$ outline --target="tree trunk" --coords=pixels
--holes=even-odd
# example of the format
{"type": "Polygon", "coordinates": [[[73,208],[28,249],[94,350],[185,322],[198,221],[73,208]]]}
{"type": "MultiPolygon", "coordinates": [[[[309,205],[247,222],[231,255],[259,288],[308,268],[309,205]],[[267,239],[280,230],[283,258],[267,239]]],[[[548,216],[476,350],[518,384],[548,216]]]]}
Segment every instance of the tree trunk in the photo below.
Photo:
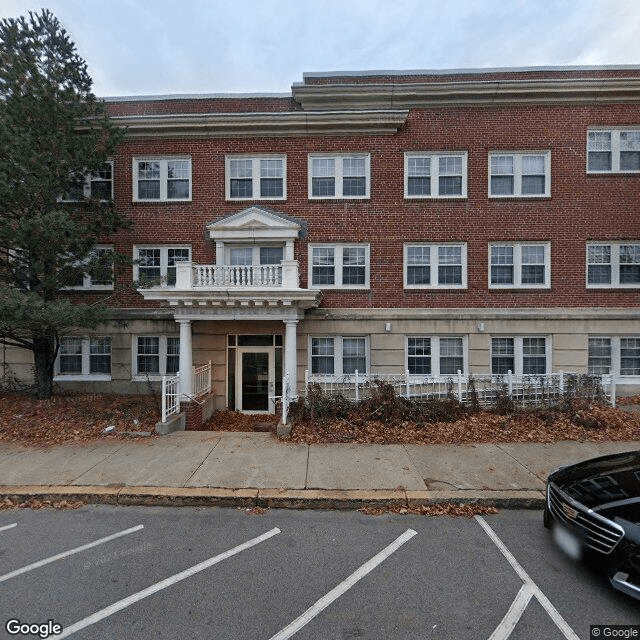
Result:
{"type": "Polygon", "coordinates": [[[35,370],[35,393],[39,399],[46,399],[50,398],[53,392],[53,366],[56,354],[56,345],[55,336],[52,332],[48,331],[43,334],[33,335],[33,347],[35,370]]]}

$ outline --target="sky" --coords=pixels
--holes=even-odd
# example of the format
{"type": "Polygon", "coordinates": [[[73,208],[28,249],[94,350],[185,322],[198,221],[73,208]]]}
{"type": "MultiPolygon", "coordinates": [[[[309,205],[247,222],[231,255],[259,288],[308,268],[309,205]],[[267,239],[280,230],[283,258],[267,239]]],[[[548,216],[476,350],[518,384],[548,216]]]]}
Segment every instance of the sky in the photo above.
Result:
{"type": "Polygon", "coordinates": [[[304,72],[596,65],[640,65],[640,0],[45,0],[0,0],[0,18],[12,18],[47,7],[60,21],[86,61],[94,83],[94,93],[99,96],[228,93],[289,93],[293,82],[302,82],[304,72]]]}

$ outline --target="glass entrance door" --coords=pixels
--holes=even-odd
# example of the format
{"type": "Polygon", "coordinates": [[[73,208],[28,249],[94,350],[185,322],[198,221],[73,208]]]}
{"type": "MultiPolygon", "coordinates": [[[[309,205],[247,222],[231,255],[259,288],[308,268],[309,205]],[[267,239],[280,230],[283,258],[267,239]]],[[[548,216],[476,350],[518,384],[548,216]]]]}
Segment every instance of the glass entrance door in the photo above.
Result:
{"type": "Polygon", "coordinates": [[[238,349],[237,383],[237,409],[246,412],[273,413],[273,404],[269,399],[274,393],[274,361],[272,348],[259,349],[252,348],[250,349],[238,349]]]}

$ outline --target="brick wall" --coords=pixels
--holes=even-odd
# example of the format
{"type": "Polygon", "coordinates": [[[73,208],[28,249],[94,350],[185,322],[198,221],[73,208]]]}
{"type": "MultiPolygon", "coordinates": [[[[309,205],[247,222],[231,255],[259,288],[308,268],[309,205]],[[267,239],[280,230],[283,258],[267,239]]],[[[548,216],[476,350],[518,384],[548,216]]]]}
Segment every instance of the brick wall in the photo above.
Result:
{"type": "MultiPolygon", "coordinates": [[[[640,290],[588,290],[585,286],[586,241],[640,239],[640,177],[636,175],[586,175],[586,142],[588,126],[640,125],[640,104],[587,105],[435,108],[411,111],[405,126],[394,136],[181,139],[124,141],[115,160],[115,198],[117,207],[133,219],[133,227],[113,237],[116,249],[131,256],[133,244],[192,244],[193,262],[214,263],[216,250],[206,234],[205,224],[255,203],[225,201],[225,153],[285,153],[287,157],[287,201],[256,201],[256,205],[309,221],[308,239],[295,243],[295,257],[301,264],[301,286],[307,286],[307,242],[371,242],[371,290],[325,291],[321,306],[330,308],[457,307],[631,307],[640,305],[640,290]],[[454,240],[468,243],[468,288],[462,291],[403,290],[403,242],[433,242],[454,240]],[[404,151],[466,150],[468,154],[468,197],[463,200],[404,200],[404,151]],[[551,242],[551,288],[547,290],[488,290],[488,242],[524,240],[551,242]],[[363,201],[308,200],[307,159],[310,152],[367,152],[371,154],[371,198],[363,201]],[[487,196],[489,151],[551,150],[551,198],[494,200],[487,196]],[[189,154],[192,158],[192,202],[166,204],[132,203],[132,157],[143,155],[189,154]]],[[[129,289],[109,297],[109,304],[116,307],[156,307],[131,289],[132,269],[124,267],[118,275],[119,284],[129,289]]],[[[168,101],[143,103],[148,113],[211,108],[211,101],[168,101]]],[[[109,104],[113,113],[130,113],[136,103],[109,104]]],[[[258,106],[285,109],[285,100],[274,100],[258,106]]],[[[248,99],[247,112],[256,109],[255,100],[248,99]]],[[[97,294],[77,294],[91,299],[97,294]]]]}

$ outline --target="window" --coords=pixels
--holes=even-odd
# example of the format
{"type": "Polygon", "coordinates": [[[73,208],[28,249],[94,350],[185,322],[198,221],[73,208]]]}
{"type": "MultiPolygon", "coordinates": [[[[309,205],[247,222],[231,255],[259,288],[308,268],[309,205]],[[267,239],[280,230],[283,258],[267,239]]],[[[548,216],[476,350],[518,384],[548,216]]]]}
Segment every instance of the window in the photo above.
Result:
{"type": "Polygon", "coordinates": [[[465,346],[463,337],[407,337],[407,369],[410,375],[435,377],[457,375],[458,370],[465,373],[465,346]]]}
{"type": "Polygon", "coordinates": [[[102,201],[108,201],[113,199],[113,161],[107,161],[99,170],[92,172],[88,172],[84,177],[84,181],[79,184],[74,184],[62,198],[63,201],[80,201],[86,198],[98,199],[102,201]]]}
{"type": "Polygon", "coordinates": [[[490,153],[489,158],[489,197],[550,197],[550,152],[546,152],[516,153],[490,153]]]}
{"type": "Polygon", "coordinates": [[[467,284],[466,266],[467,268],[466,244],[428,244],[405,244],[404,248],[405,280],[404,284],[405,288],[466,288],[467,284]]]}
{"type": "Polygon", "coordinates": [[[230,265],[279,265],[284,256],[284,247],[280,246],[264,246],[253,245],[249,246],[232,246],[228,247],[227,262],[230,265]]]}
{"type": "Polygon", "coordinates": [[[133,160],[133,170],[134,174],[133,185],[133,196],[135,201],[180,201],[191,200],[191,158],[142,158],[133,160]]]}
{"type": "Polygon", "coordinates": [[[601,375],[612,374],[618,376],[640,376],[640,337],[589,337],[588,342],[588,373],[592,375],[601,375]]]}
{"type": "Polygon", "coordinates": [[[158,246],[154,247],[134,247],[134,258],[136,262],[134,266],[134,280],[155,286],[175,286],[176,280],[176,263],[181,262],[187,262],[191,261],[190,252],[190,247],[183,247],[158,246]]]}
{"type": "Polygon", "coordinates": [[[97,246],[91,253],[89,260],[92,262],[95,260],[95,269],[91,269],[92,273],[79,274],[78,278],[69,289],[76,289],[107,290],[113,290],[114,286],[113,260],[109,257],[113,251],[112,247],[102,246],[97,246]]]}
{"type": "Polygon", "coordinates": [[[309,198],[368,198],[370,194],[370,154],[359,154],[357,155],[310,155],[308,163],[309,187],[309,198]]]}
{"type": "Polygon", "coordinates": [[[501,288],[550,288],[550,245],[546,243],[515,243],[511,244],[501,243],[489,244],[489,287],[494,289],[501,288]]]}
{"type": "Polygon", "coordinates": [[[550,357],[549,338],[542,336],[525,337],[518,336],[514,337],[492,337],[491,342],[491,375],[506,375],[509,371],[517,375],[541,375],[547,373],[550,369],[550,357]]]}
{"type": "Polygon", "coordinates": [[[369,288],[369,245],[310,245],[310,266],[311,272],[310,277],[311,285],[323,288],[369,288]]]}
{"type": "Polygon", "coordinates": [[[83,379],[90,378],[102,380],[111,380],[111,337],[97,336],[92,338],[74,337],[61,337],[59,351],[56,366],[56,377],[67,379],[83,379]]]}
{"type": "Polygon", "coordinates": [[[618,242],[616,243],[591,243],[587,245],[587,288],[640,287],[640,242],[618,242]]]}
{"type": "Polygon", "coordinates": [[[159,377],[165,375],[175,375],[179,369],[179,352],[180,344],[179,337],[159,335],[161,336],[138,336],[133,338],[133,377],[159,377]]]}
{"type": "Polygon", "coordinates": [[[587,173],[607,173],[640,172],[640,130],[615,130],[601,130],[589,131],[587,135],[587,173]]]}
{"type": "Polygon", "coordinates": [[[405,157],[405,198],[451,198],[467,196],[467,152],[445,153],[438,153],[406,152],[405,157]]]}
{"type": "Polygon", "coordinates": [[[226,200],[250,200],[273,199],[282,200],[286,199],[286,155],[269,155],[265,156],[226,156],[226,200]]]}
{"type": "Polygon", "coordinates": [[[364,374],[368,371],[368,341],[366,337],[311,337],[310,344],[311,374],[324,376],[345,375],[353,375],[357,371],[364,374]]]}

